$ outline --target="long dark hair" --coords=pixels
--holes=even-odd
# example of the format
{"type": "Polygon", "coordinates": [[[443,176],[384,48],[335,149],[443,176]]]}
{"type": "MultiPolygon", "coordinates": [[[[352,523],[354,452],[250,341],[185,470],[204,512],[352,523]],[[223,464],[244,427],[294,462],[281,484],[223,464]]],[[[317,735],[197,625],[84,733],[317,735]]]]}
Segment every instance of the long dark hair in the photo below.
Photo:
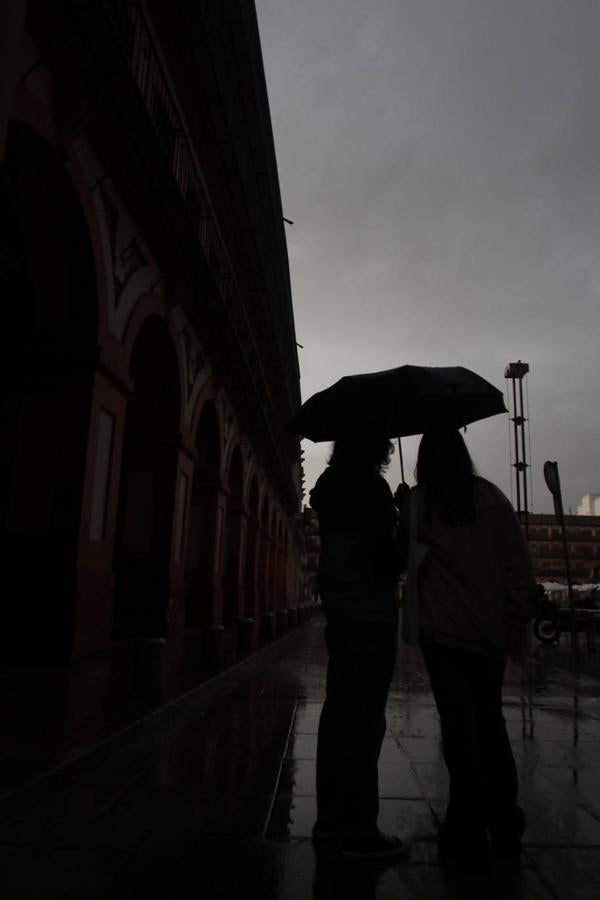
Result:
{"type": "Polygon", "coordinates": [[[416,470],[417,483],[425,488],[425,498],[426,517],[430,520],[435,510],[441,522],[447,525],[460,525],[474,520],[476,513],[474,500],[476,471],[473,462],[460,432],[451,428],[439,428],[424,433],[420,442],[416,470]]]}
{"type": "Polygon", "coordinates": [[[336,469],[351,469],[357,471],[374,471],[380,473],[389,463],[394,448],[392,442],[388,439],[379,435],[359,434],[357,435],[346,435],[337,439],[334,444],[333,450],[328,461],[330,466],[336,469]]]}

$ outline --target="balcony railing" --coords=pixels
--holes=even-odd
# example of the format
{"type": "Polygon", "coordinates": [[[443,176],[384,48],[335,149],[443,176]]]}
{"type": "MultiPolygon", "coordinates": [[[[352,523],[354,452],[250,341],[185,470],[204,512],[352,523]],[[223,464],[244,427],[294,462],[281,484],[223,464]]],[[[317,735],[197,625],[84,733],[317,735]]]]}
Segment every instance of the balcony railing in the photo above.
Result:
{"type": "Polygon", "coordinates": [[[211,225],[205,193],[192,154],[181,117],[143,10],[138,2],[124,2],[120,0],[104,0],[104,4],[129,64],[131,73],[140,92],[170,166],[181,195],[193,216],[199,237],[207,239],[211,225]]]}
{"type": "Polygon", "coordinates": [[[213,272],[222,302],[255,391],[282,466],[289,472],[289,464],[282,454],[281,442],[276,440],[272,428],[273,417],[265,412],[273,407],[273,403],[235,271],[221,237],[209,203],[187,129],[142,3],[137,0],[104,0],[104,7],[126,58],[132,77],[138,88],[194,228],[198,240],[213,272]]]}

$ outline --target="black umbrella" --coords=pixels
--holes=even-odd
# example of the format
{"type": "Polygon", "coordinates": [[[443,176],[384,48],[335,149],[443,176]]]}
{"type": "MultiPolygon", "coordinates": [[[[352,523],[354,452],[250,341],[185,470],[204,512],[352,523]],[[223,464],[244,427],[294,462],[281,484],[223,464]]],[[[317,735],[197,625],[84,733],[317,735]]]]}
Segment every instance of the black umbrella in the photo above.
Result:
{"type": "Polygon", "coordinates": [[[468,424],[506,411],[502,392],[471,370],[461,367],[425,367],[408,365],[385,371],[344,377],[333,385],[309,398],[288,424],[286,429],[316,442],[330,440],[367,429],[392,438],[422,433],[429,428],[447,426],[458,428],[468,424]]]}

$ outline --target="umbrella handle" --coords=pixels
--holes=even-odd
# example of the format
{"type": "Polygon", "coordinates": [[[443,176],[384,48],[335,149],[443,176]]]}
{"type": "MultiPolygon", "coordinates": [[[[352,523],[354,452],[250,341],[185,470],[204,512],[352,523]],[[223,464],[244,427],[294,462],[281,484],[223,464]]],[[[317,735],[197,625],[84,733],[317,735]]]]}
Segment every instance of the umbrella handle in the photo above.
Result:
{"type": "Polygon", "coordinates": [[[401,438],[399,436],[397,439],[398,443],[399,457],[401,473],[401,477],[403,484],[405,481],[403,459],[401,442],[401,438]]]}

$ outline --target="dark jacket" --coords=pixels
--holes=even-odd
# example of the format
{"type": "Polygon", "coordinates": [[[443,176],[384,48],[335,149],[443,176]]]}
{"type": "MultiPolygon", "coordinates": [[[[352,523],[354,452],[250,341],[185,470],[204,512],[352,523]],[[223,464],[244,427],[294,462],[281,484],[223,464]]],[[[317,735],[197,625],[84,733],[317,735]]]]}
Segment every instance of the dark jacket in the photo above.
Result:
{"type": "Polygon", "coordinates": [[[360,474],[340,467],[328,467],[322,474],[310,494],[311,506],[318,512],[321,541],[318,587],[327,621],[342,622],[394,621],[397,617],[397,589],[398,575],[405,562],[406,550],[402,551],[396,539],[397,512],[390,487],[382,476],[373,471],[360,474]]]}

